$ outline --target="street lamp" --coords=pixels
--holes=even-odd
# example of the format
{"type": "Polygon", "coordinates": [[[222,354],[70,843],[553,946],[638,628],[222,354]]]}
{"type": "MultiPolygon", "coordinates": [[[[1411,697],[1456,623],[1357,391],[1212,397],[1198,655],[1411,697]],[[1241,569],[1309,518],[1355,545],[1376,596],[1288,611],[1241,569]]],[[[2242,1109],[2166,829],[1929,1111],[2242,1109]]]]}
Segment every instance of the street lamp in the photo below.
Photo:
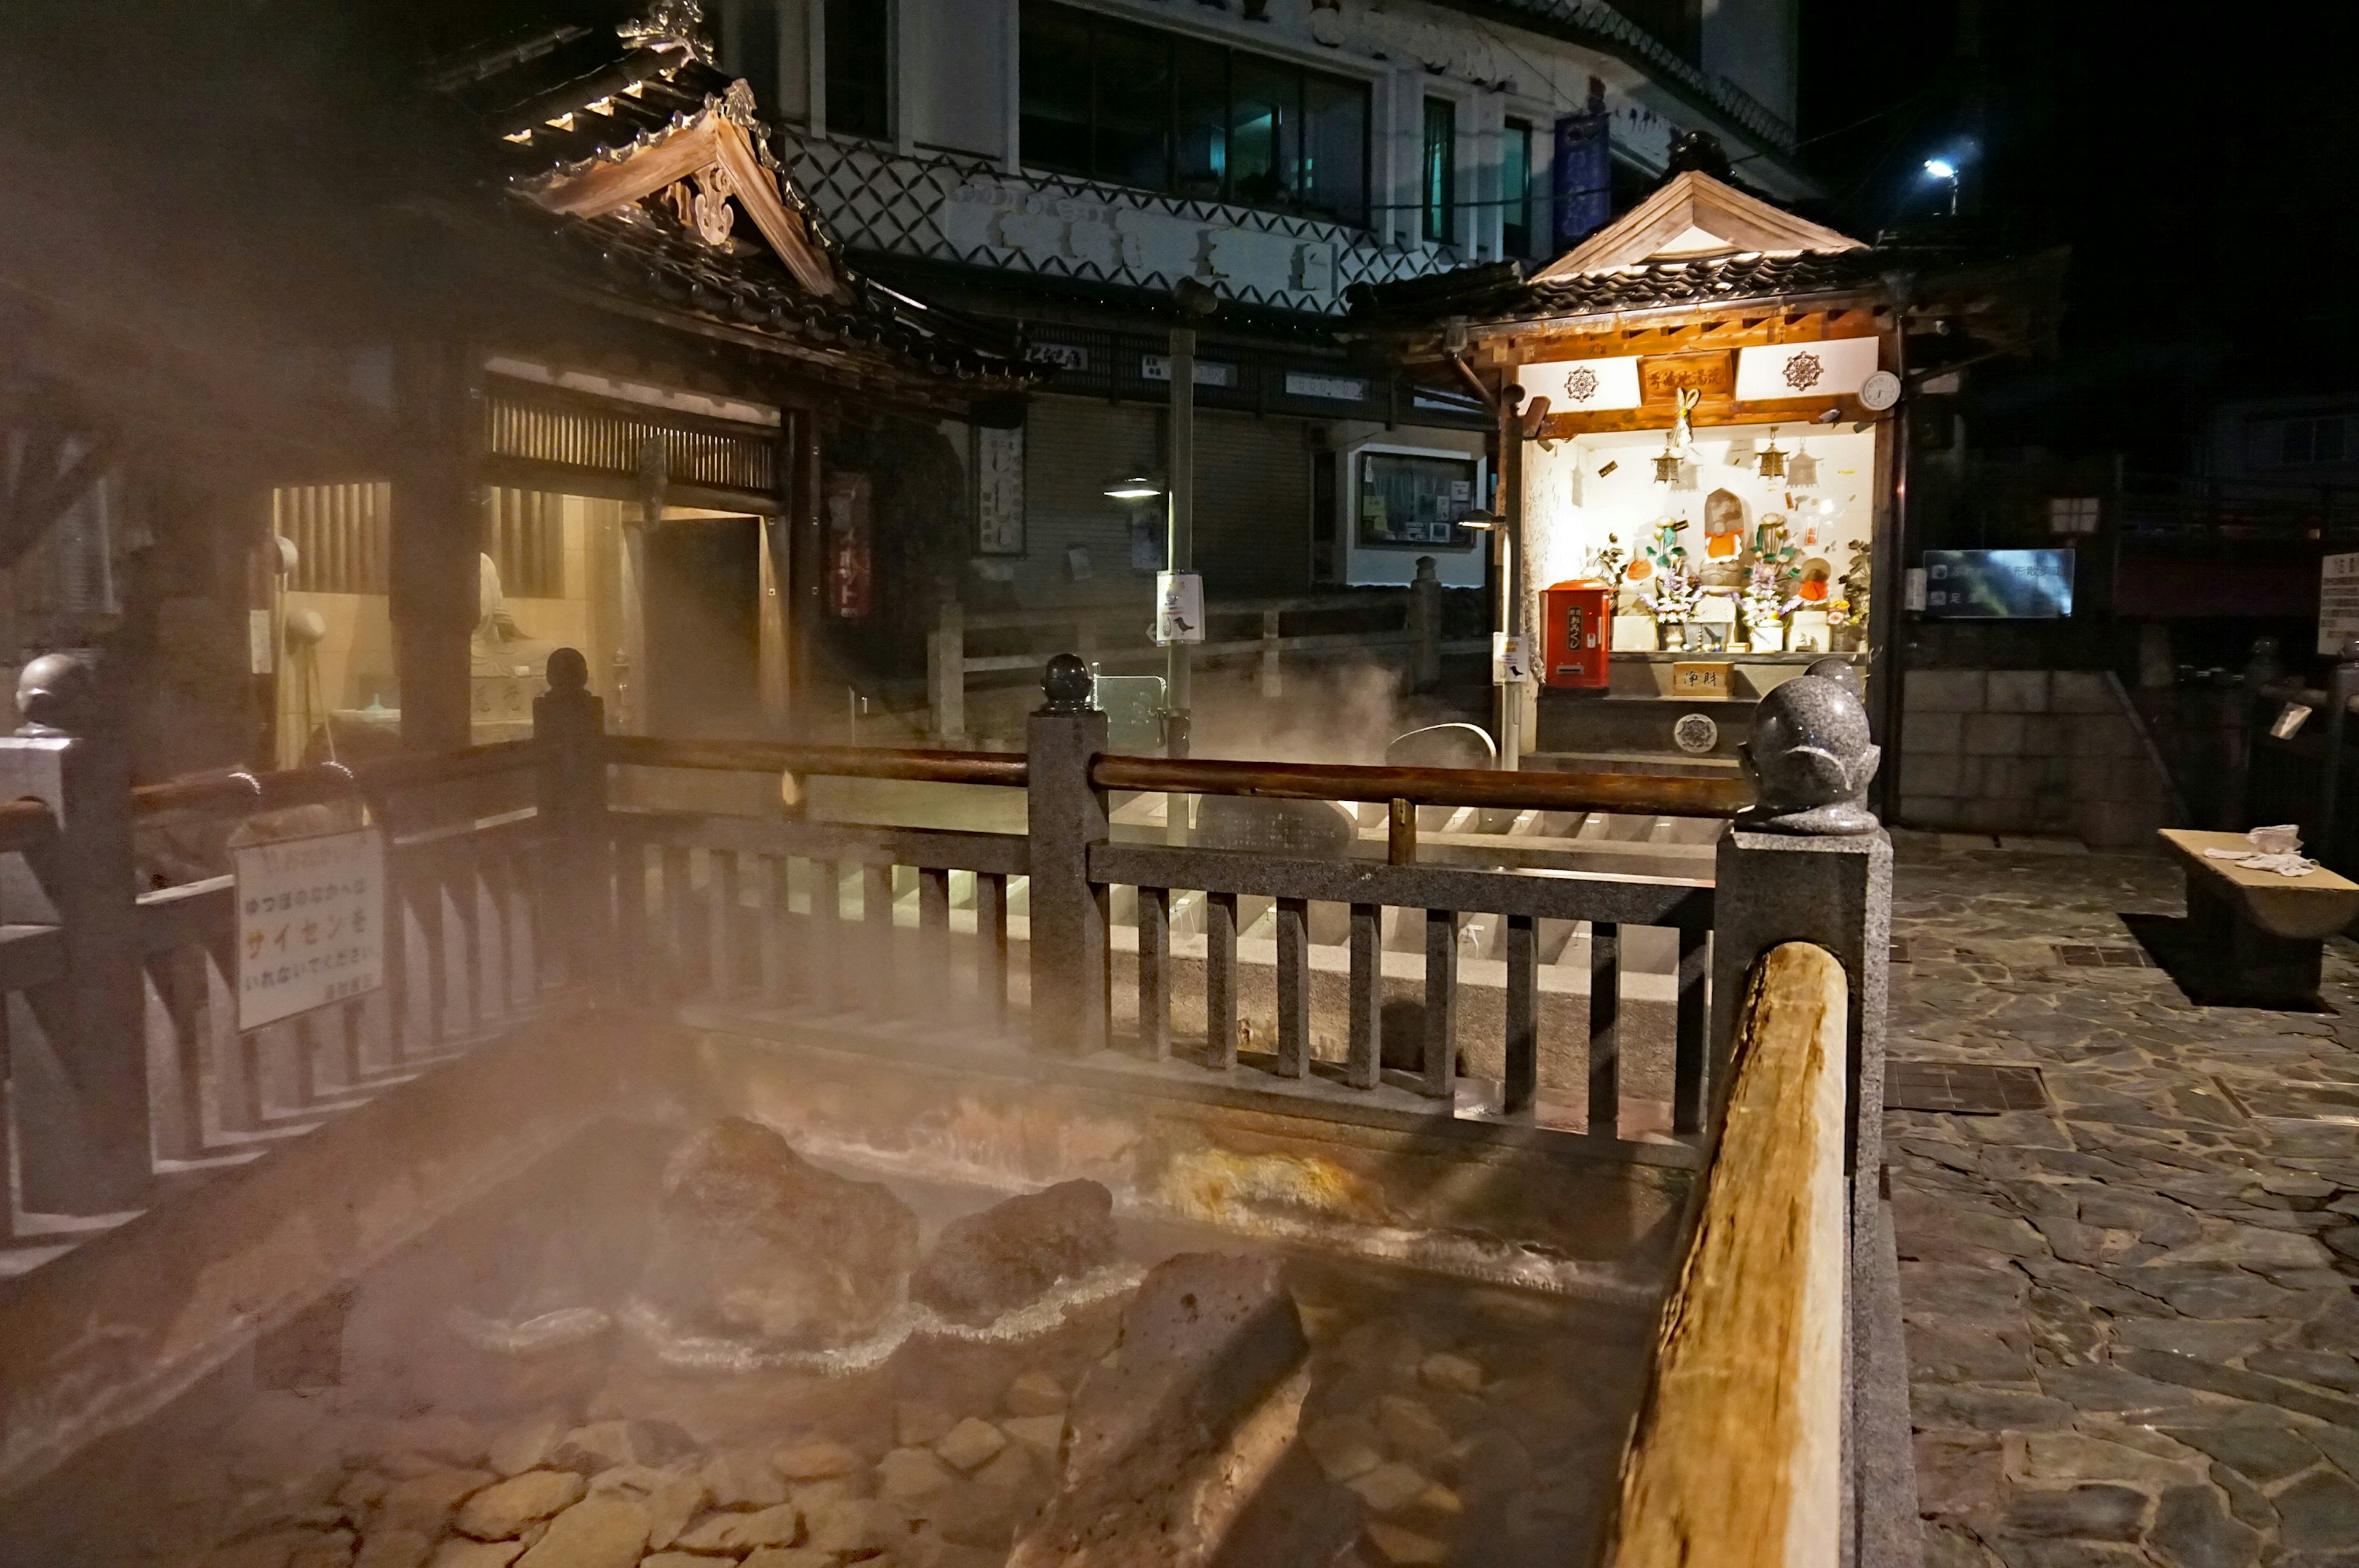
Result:
{"type": "Polygon", "coordinates": [[[1922,167],[1925,174],[1931,178],[1947,181],[1949,187],[1949,215],[1954,218],[1958,212],[1960,178],[1957,166],[1950,160],[1937,157],[1926,160],[1922,167]]]}
{"type": "MultiPolygon", "coordinates": [[[[1194,374],[1198,324],[1212,316],[1221,303],[1217,292],[1198,279],[1184,276],[1172,289],[1177,320],[1169,331],[1168,365],[1169,380],[1169,481],[1165,577],[1180,587],[1194,571],[1192,554],[1194,500],[1194,374]]],[[[1188,755],[1192,701],[1192,674],[1189,641],[1176,638],[1166,644],[1167,708],[1164,736],[1166,755],[1180,759],[1188,755]]],[[[1158,605],[1163,592],[1163,581],[1158,580],[1158,605]]],[[[1163,639],[1158,613],[1158,641],[1163,639]]]]}

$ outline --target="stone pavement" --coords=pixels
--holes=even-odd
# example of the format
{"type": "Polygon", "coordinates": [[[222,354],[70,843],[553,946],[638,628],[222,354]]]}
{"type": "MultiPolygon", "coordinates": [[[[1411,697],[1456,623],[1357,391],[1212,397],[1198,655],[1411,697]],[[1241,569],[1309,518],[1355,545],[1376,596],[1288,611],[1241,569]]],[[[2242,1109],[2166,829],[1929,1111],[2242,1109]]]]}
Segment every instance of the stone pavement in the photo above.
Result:
{"type": "Polygon", "coordinates": [[[1927,1568],[2359,1564],[2359,946],[2329,945],[2326,992],[2333,1015],[2193,1007],[2163,971],[2144,966],[2120,913],[2180,914],[2177,871],[2147,855],[1962,851],[1904,834],[1896,878],[1891,1056],[2037,1067],[2049,1108],[1976,1115],[1889,1110],[1887,1156],[1902,1273],[1927,1568]]]}

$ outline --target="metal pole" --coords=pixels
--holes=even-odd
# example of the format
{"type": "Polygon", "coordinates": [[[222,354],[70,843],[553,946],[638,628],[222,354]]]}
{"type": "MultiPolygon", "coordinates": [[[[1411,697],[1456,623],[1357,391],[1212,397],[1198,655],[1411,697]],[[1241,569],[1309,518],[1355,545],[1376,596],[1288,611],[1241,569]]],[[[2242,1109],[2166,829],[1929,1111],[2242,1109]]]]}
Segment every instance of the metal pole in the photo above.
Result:
{"type": "MultiPolygon", "coordinates": [[[[1521,490],[1521,422],[1512,390],[1512,372],[1503,372],[1496,408],[1498,493],[1494,511],[1499,519],[1494,536],[1499,582],[1499,627],[1511,637],[1523,633],[1523,510],[1521,490]]],[[[1499,767],[1507,770],[1518,770],[1524,749],[1522,725],[1525,693],[1519,683],[1504,682],[1495,687],[1499,701],[1499,767]]]]}
{"type": "Polygon", "coordinates": [[[2330,703],[2322,748],[2323,753],[2313,855],[2336,871],[2350,862],[2343,854],[2338,818],[2348,711],[2354,697],[2359,697],[2359,638],[2344,643],[2328,682],[2330,703]]]}
{"type": "MultiPolygon", "coordinates": [[[[1170,413],[1170,468],[1167,569],[1174,573],[1192,571],[1193,477],[1193,372],[1197,335],[1192,328],[1174,327],[1169,337],[1170,413]]],[[[1166,754],[1177,758],[1188,756],[1192,699],[1190,648],[1188,643],[1176,642],[1167,645],[1166,754]]]]}

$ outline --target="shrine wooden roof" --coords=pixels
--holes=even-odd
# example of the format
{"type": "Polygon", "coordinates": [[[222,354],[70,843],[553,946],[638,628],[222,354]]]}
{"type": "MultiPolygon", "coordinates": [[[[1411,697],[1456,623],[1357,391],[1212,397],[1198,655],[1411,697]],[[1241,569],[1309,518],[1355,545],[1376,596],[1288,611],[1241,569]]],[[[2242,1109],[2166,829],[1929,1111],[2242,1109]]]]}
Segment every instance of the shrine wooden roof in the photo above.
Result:
{"type": "Polygon", "coordinates": [[[1461,330],[1473,337],[1638,324],[1668,315],[1675,319],[1735,319],[1766,312],[1873,307],[1957,311],[1987,345],[2009,349],[2032,348],[2053,330],[2064,256],[2062,251],[2011,252],[1940,235],[1870,244],[1809,221],[1703,172],[1679,171],[1632,211],[1528,277],[1518,262],[1493,263],[1418,279],[1352,288],[1347,331],[1386,340],[1410,360],[1447,351],[1445,339],[1461,330]]]}
{"type": "Polygon", "coordinates": [[[495,221],[546,243],[545,254],[565,282],[628,314],[662,317],[711,336],[717,330],[824,370],[970,395],[1018,388],[1038,378],[1014,332],[888,289],[856,272],[772,156],[750,87],[713,67],[694,0],[657,0],[647,16],[614,30],[555,26],[502,38],[433,64],[427,83],[482,126],[490,182],[505,196],[495,221]]]}

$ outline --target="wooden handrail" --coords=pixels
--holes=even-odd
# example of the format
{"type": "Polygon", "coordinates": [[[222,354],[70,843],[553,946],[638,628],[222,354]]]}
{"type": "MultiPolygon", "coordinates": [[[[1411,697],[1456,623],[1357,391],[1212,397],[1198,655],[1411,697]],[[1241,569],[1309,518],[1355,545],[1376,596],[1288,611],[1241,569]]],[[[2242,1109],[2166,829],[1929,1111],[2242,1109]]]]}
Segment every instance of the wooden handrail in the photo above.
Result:
{"type": "Polygon", "coordinates": [[[1538,771],[1434,769],[1165,759],[1107,755],[1093,760],[1090,778],[1101,788],[1271,798],[1364,802],[1403,800],[1418,805],[1730,817],[1748,803],[1750,794],[1734,780],[1632,773],[1576,773],[1538,771]]]}
{"type": "Polygon", "coordinates": [[[1028,761],[1023,754],[963,751],[931,751],[800,745],[751,741],[674,740],[636,736],[611,736],[607,742],[609,761],[626,765],[820,776],[831,776],[1025,787],[1029,778],[1028,761]]]}
{"type": "Polygon", "coordinates": [[[130,802],[134,821],[145,826],[168,817],[238,816],[406,789],[433,786],[531,767],[538,754],[534,741],[518,740],[440,752],[397,754],[344,766],[330,763],[255,773],[216,773],[186,776],[133,789],[130,802]]]}
{"type": "Polygon", "coordinates": [[[1840,1558],[1846,1199],[1843,1172],[1847,983],[1842,965],[1821,946],[1790,942],[1767,952],[1756,968],[1739,1027],[1724,1119],[1680,1278],[1661,1321],[1652,1377],[1624,1465],[1609,1563],[1614,1568],[1668,1568],[1689,1563],[1743,1568],[1820,1568],[1840,1558]]]}
{"type": "MultiPolygon", "coordinates": [[[[967,631],[1008,631],[1138,621],[1143,635],[1153,622],[1152,597],[1136,600],[1038,610],[967,611],[962,621],[967,631]]],[[[1397,610],[1409,600],[1408,588],[1372,588],[1349,593],[1208,601],[1204,611],[1207,618],[1252,615],[1275,611],[1284,613],[1330,612],[1360,610],[1397,610]]]]}

